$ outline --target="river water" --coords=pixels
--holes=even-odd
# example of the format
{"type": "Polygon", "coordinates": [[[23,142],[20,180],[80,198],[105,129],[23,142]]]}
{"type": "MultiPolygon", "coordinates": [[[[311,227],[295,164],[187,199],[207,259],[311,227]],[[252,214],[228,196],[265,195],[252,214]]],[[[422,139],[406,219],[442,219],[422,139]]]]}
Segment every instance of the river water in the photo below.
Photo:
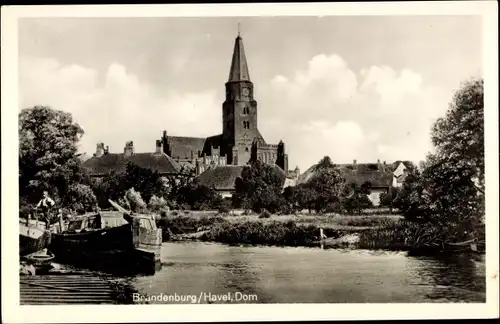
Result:
{"type": "Polygon", "coordinates": [[[162,303],[221,303],[228,302],[226,296],[232,296],[232,302],[265,303],[379,303],[464,302],[485,302],[485,256],[456,255],[449,257],[413,257],[404,253],[361,250],[348,250],[293,247],[233,246],[212,243],[192,242],[164,243],[162,250],[162,269],[151,276],[138,276],[128,280],[139,293],[138,298],[160,298],[162,303]],[[197,296],[195,301],[188,296],[197,296]]]}

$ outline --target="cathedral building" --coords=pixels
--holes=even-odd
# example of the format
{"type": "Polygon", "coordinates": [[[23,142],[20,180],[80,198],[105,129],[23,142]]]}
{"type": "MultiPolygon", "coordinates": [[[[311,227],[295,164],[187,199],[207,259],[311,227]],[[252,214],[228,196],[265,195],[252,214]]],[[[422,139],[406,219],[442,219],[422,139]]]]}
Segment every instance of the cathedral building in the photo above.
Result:
{"type": "Polygon", "coordinates": [[[109,148],[105,148],[103,143],[97,144],[97,150],[94,156],[84,162],[84,166],[88,169],[92,177],[100,177],[112,170],[123,169],[128,162],[155,170],[164,175],[172,175],[187,169],[193,170],[202,184],[213,186],[225,196],[230,195],[234,188],[234,182],[241,173],[243,166],[247,165],[252,157],[275,167],[283,176],[285,186],[294,184],[298,178],[300,172],[298,168],[294,170],[288,170],[288,156],[285,150],[285,144],[281,141],[277,144],[268,144],[258,129],[258,104],[254,97],[254,86],[251,80],[242,39],[239,34],[235,40],[228,80],[225,84],[225,100],[222,105],[222,129],[220,134],[204,138],[198,137],[172,136],[164,129],[161,139],[156,140],[156,151],[149,153],[135,153],[132,140],[126,143],[123,154],[109,153],[109,148]]]}
{"type": "Polygon", "coordinates": [[[169,136],[165,130],[161,139],[164,152],[180,164],[187,167],[192,167],[196,168],[196,174],[200,174],[215,166],[223,166],[227,165],[240,166],[247,165],[252,155],[263,162],[269,164],[276,164],[286,173],[288,173],[288,157],[285,151],[285,144],[281,141],[277,144],[268,144],[264,139],[258,128],[258,104],[254,97],[254,86],[250,79],[249,71],[242,39],[239,34],[235,42],[228,80],[225,85],[225,100],[222,106],[222,133],[217,135],[205,138],[191,137],[169,136]]]}

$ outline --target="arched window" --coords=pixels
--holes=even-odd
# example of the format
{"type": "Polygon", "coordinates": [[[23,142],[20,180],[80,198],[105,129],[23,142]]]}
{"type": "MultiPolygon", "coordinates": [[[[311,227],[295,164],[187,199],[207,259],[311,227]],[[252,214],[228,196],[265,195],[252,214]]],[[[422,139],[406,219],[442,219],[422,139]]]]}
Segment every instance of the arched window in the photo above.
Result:
{"type": "Polygon", "coordinates": [[[245,149],[245,152],[249,152],[249,150],[247,146],[245,149]]]}
{"type": "Polygon", "coordinates": [[[243,125],[245,129],[249,129],[249,122],[247,121],[243,121],[243,125]]]}

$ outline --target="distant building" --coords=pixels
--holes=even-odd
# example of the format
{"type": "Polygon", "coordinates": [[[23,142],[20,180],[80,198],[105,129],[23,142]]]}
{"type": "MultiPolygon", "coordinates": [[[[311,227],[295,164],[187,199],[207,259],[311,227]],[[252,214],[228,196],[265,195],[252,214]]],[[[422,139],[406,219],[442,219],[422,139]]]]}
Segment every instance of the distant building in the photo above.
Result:
{"type": "Polygon", "coordinates": [[[123,153],[109,153],[109,147],[104,148],[104,143],[98,143],[94,156],[88,159],[83,163],[83,167],[88,170],[92,178],[101,178],[111,171],[121,171],[125,169],[128,163],[134,164],[140,167],[153,170],[164,176],[177,175],[181,172],[182,168],[180,164],[164,153],[162,151],[161,143],[157,140],[155,152],[147,153],[136,153],[132,141],[128,141],[125,145],[123,153]]]}
{"type": "MultiPolygon", "coordinates": [[[[371,185],[368,197],[372,203],[377,207],[380,203],[380,194],[383,193],[389,192],[393,181],[393,175],[391,166],[387,165],[385,161],[382,164],[379,159],[376,163],[358,163],[355,159],[352,164],[336,164],[342,176],[348,184],[350,183],[354,183],[360,186],[367,182],[371,185]]],[[[313,177],[317,170],[317,165],[313,165],[299,177],[297,184],[305,183],[306,182],[313,177]]]]}
{"type": "Polygon", "coordinates": [[[392,164],[393,176],[393,181],[392,186],[395,187],[401,187],[408,174],[409,171],[413,164],[409,161],[397,161],[392,164]]]}
{"type": "MultiPolygon", "coordinates": [[[[214,186],[221,196],[227,198],[232,197],[235,191],[235,182],[238,177],[240,177],[244,168],[250,166],[244,166],[226,165],[208,169],[197,177],[202,185],[210,186],[214,186]]],[[[286,187],[286,184],[289,179],[281,168],[274,164],[272,166],[276,169],[281,178],[283,188],[286,187]]]]}

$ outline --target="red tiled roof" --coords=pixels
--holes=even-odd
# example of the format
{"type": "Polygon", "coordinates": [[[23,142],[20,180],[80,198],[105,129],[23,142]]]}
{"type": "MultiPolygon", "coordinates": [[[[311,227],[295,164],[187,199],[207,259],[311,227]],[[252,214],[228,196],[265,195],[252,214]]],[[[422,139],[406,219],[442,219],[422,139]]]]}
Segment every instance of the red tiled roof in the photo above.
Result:
{"type": "MultiPolygon", "coordinates": [[[[200,184],[208,186],[214,186],[218,190],[234,190],[235,186],[235,182],[238,177],[242,177],[241,176],[244,167],[251,167],[246,165],[244,166],[226,165],[224,166],[217,166],[209,169],[199,175],[198,177],[200,184]]],[[[279,173],[282,177],[283,184],[284,184],[286,177],[285,173],[280,167],[276,165],[272,165],[279,173]]]]}
{"type": "Polygon", "coordinates": [[[158,172],[162,174],[175,174],[180,171],[181,167],[177,162],[164,153],[135,153],[129,156],[125,156],[124,154],[109,153],[103,155],[100,157],[93,157],[87,160],[83,163],[83,167],[87,169],[92,176],[104,175],[109,172],[114,170],[119,171],[124,170],[126,166],[129,162],[143,168],[147,168],[158,172]]]}
{"type": "Polygon", "coordinates": [[[218,190],[234,190],[235,184],[235,180],[240,177],[243,170],[244,166],[225,165],[227,166],[219,166],[212,168],[208,169],[199,175],[198,178],[200,184],[207,186],[214,186],[218,190]]]}
{"type": "MultiPolygon", "coordinates": [[[[354,183],[361,185],[366,182],[371,183],[372,187],[389,187],[392,185],[393,175],[389,165],[384,173],[377,163],[369,164],[371,163],[363,163],[361,164],[356,164],[356,171],[352,164],[340,164],[336,166],[340,171],[344,179],[349,183],[354,183]]],[[[317,165],[313,165],[306,171],[300,175],[297,183],[300,184],[306,182],[313,177],[317,170],[317,165]]]]}

